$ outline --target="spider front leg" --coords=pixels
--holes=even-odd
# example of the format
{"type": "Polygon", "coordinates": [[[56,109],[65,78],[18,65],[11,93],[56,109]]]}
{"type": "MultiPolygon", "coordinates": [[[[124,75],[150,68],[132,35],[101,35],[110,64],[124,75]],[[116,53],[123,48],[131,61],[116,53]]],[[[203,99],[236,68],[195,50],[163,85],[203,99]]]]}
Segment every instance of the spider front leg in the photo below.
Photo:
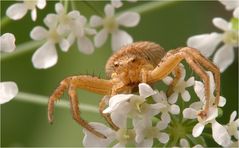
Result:
{"type": "Polygon", "coordinates": [[[218,68],[212,63],[204,57],[195,49],[187,47],[183,48],[177,49],[168,52],[158,65],[154,70],[148,72],[148,83],[152,83],[154,82],[162,79],[172,72],[183,59],[187,60],[186,61],[195,72],[200,76],[204,83],[205,94],[205,98],[206,102],[204,109],[201,113],[200,115],[203,117],[207,116],[208,108],[209,110],[210,88],[209,77],[205,71],[202,67],[203,66],[207,68],[213,72],[215,78],[216,86],[216,99],[215,104],[218,105],[220,93],[220,73],[218,68]],[[200,63],[201,64],[203,65],[201,67],[200,63]]]}
{"type": "Polygon", "coordinates": [[[60,84],[60,85],[54,92],[50,97],[48,104],[48,119],[51,124],[53,122],[54,102],[58,100],[63,95],[64,91],[68,89],[68,93],[70,100],[72,115],[75,121],[83,127],[85,128],[97,136],[102,138],[106,138],[103,134],[97,131],[91,126],[88,123],[88,122],[81,118],[80,115],[78,103],[78,99],[76,91],[77,88],[85,89],[86,90],[100,94],[107,95],[111,94],[112,86],[112,84],[110,80],[105,80],[94,77],[88,76],[74,76],[64,79],[60,84]]]}

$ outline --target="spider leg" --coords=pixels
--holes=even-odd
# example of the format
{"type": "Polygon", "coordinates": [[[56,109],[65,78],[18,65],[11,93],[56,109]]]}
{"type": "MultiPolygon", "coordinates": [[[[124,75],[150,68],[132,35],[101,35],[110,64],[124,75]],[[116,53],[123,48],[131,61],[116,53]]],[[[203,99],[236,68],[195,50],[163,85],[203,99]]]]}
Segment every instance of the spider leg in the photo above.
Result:
{"type": "Polygon", "coordinates": [[[94,128],[89,125],[86,121],[80,118],[78,103],[78,99],[77,94],[75,90],[78,88],[84,89],[90,91],[100,94],[107,95],[111,94],[112,86],[112,84],[110,80],[106,80],[100,79],[96,77],[86,76],[74,76],[66,78],[62,81],[58,87],[53,93],[50,97],[48,104],[48,120],[51,124],[53,122],[54,102],[60,99],[60,98],[64,92],[64,91],[68,89],[68,94],[70,98],[71,108],[73,116],[74,119],[82,126],[94,134],[99,137],[105,138],[106,137],[102,134],[94,130],[94,128]]]}
{"type": "Polygon", "coordinates": [[[201,78],[204,81],[205,97],[206,102],[204,110],[202,114],[200,115],[205,116],[206,116],[208,111],[209,106],[210,92],[210,88],[209,77],[204,70],[199,64],[199,63],[213,72],[216,77],[216,91],[218,98],[216,102],[217,103],[219,102],[220,88],[220,75],[220,71],[218,74],[218,69],[215,65],[205,58],[195,49],[187,47],[183,48],[181,48],[173,50],[167,53],[165,56],[154,70],[148,72],[148,83],[152,83],[159,80],[163,79],[165,77],[175,69],[180,62],[184,59],[201,78]]]}
{"type": "Polygon", "coordinates": [[[190,48],[186,48],[187,52],[189,52],[196,58],[198,62],[208,69],[212,71],[214,76],[214,80],[216,84],[216,97],[215,104],[218,105],[220,96],[220,72],[219,68],[215,65],[209,60],[203,56],[202,55],[200,52],[194,49],[190,48]]]}
{"type": "Polygon", "coordinates": [[[180,65],[176,66],[174,70],[173,69],[175,76],[173,79],[173,80],[169,86],[166,93],[167,97],[171,96],[173,94],[173,90],[176,85],[181,77],[182,75],[182,70],[180,66],[178,66],[180,65]]]}
{"type": "Polygon", "coordinates": [[[110,114],[104,114],[103,111],[107,105],[107,101],[108,102],[110,98],[108,96],[104,96],[101,100],[99,104],[99,111],[100,113],[112,128],[117,131],[119,129],[113,122],[110,116],[110,114]]]}

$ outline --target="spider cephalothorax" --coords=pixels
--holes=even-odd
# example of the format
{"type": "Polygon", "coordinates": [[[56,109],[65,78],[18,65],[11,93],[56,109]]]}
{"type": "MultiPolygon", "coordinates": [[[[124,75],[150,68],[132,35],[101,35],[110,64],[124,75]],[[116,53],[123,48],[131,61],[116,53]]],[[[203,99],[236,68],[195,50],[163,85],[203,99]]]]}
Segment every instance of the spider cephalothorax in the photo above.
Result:
{"type": "MultiPolygon", "coordinates": [[[[102,138],[106,138],[103,134],[97,131],[84,120],[80,116],[78,104],[78,97],[76,91],[77,88],[79,88],[107,96],[111,96],[120,93],[131,93],[138,84],[142,82],[152,84],[162,79],[172,72],[175,72],[175,77],[168,89],[167,95],[170,96],[181,75],[181,69],[179,65],[182,60],[186,60],[189,65],[202,79],[205,85],[205,97],[206,103],[204,109],[200,114],[203,117],[207,116],[209,105],[210,94],[209,77],[203,68],[205,68],[213,72],[216,84],[216,100],[215,104],[218,105],[220,93],[220,72],[218,68],[195,49],[189,47],[177,48],[166,53],[159,45],[152,42],[144,41],[130,44],[124,47],[110,57],[106,65],[106,73],[110,80],[98,79],[100,78],[84,75],[69,77],[63,80],[51,96],[48,103],[48,118],[49,122],[53,121],[54,102],[59,99],[65,90],[69,90],[68,91],[73,118],[82,126],[97,136],[102,138]]],[[[99,104],[99,111],[111,126],[114,130],[118,129],[111,120],[108,114],[104,114],[102,113],[107,104],[108,98],[110,97],[104,97],[99,104]]]]}

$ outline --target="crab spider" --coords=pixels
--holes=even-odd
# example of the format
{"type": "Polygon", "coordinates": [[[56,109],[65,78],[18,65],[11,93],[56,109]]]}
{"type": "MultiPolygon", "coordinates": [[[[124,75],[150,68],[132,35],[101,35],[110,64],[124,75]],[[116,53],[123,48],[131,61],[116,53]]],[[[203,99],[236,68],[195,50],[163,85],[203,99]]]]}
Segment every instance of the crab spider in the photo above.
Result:
{"type": "MultiPolygon", "coordinates": [[[[97,131],[84,120],[80,116],[80,112],[78,104],[78,98],[76,89],[82,89],[107,96],[112,96],[121,93],[133,93],[137,87],[139,83],[143,82],[148,84],[152,84],[164,78],[172,72],[175,72],[175,77],[168,89],[167,95],[170,96],[174,87],[179,79],[181,74],[179,65],[182,60],[186,60],[189,65],[199,76],[204,81],[205,97],[206,102],[203,110],[199,115],[206,118],[209,107],[210,89],[209,77],[205,71],[205,68],[213,72],[216,85],[216,98],[215,105],[218,105],[220,93],[220,71],[214,64],[202,55],[198,50],[188,47],[178,48],[167,52],[159,45],[152,42],[144,41],[137,42],[127,45],[111,56],[106,64],[106,73],[110,79],[108,80],[98,78],[86,75],[72,76],[64,79],[50,97],[48,104],[48,119],[51,124],[53,120],[54,102],[58,100],[67,89],[68,92],[72,114],[75,121],[88,130],[97,136],[102,138],[106,138],[105,135],[97,131]]],[[[111,126],[115,130],[119,129],[112,121],[109,115],[102,113],[107,104],[108,99],[105,97],[99,102],[99,111],[101,114],[111,126]]]]}

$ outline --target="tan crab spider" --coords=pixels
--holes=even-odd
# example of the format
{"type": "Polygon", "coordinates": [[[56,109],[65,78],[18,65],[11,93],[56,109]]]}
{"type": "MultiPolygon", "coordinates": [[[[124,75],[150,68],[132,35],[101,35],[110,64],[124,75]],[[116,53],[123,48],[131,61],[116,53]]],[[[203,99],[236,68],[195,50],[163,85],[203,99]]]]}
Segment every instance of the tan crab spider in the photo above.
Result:
{"type": "MultiPolygon", "coordinates": [[[[143,82],[148,84],[152,84],[164,78],[172,72],[176,75],[167,92],[167,95],[170,96],[174,87],[177,83],[181,75],[179,63],[185,59],[189,65],[200,77],[204,81],[205,97],[206,102],[204,109],[199,115],[206,118],[209,107],[210,91],[209,77],[203,68],[206,68],[213,72],[216,85],[216,100],[215,105],[218,105],[220,93],[220,71],[213,63],[206,58],[197,50],[189,47],[177,48],[166,53],[159,45],[152,42],[144,41],[137,42],[127,45],[111,56],[106,64],[106,74],[111,78],[108,80],[103,79],[86,75],[72,76],[64,79],[50,97],[48,104],[48,119],[51,124],[53,120],[54,102],[58,100],[67,89],[68,92],[72,114],[75,121],[88,130],[97,136],[102,138],[106,138],[105,135],[97,131],[86,121],[80,117],[77,94],[76,89],[80,88],[86,90],[96,93],[108,96],[112,96],[121,93],[133,93],[137,87],[139,83],[143,82]]],[[[109,114],[104,114],[102,113],[106,106],[108,99],[104,97],[99,104],[99,111],[113,129],[117,130],[118,128],[112,121],[109,114]]]]}

